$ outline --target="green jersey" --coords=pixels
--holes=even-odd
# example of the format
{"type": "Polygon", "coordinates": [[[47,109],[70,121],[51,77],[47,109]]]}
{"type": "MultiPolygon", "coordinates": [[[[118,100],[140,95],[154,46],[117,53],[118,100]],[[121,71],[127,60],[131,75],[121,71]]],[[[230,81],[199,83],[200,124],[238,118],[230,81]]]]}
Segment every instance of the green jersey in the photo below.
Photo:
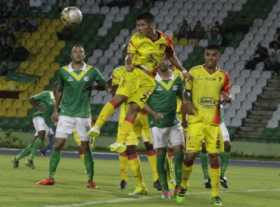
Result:
{"type": "Polygon", "coordinates": [[[51,116],[53,112],[54,108],[55,101],[54,96],[52,91],[42,91],[42,92],[31,97],[29,98],[37,102],[40,106],[40,108],[41,110],[34,108],[34,110],[32,116],[35,117],[39,116],[44,118],[45,121],[48,126],[51,127],[52,125],[51,116]]]}
{"type": "Polygon", "coordinates": [[[149,115],[149,119],[150,127],[157,127],[161,128],[170,127],[175,125],[179,122],[176,117],[177,99],[177,97],[182,97],[183,91],[183,81],[181,76],[179,72],[175,71],[174,71],[171,76],[169,80],[162,80],[162,78],[157,74],[155,79],[156,81],[156,85],[155,89],[153,93],[148,100],[148,104],[151,108],[153,111],[162,113],[163,114],[163,118],[157,121],[154,120],[152,116],[149,115]]]}
{"type": "Polygon", "coordinates": [[[106,82],[103,77],[99,70],[91,66],[86,64],[79,70],[73,69],[70,63],[68,66],[65,66],[60,69],[59,70],[56,75],[56,83],[59,88],[62,92],[62,98],[60,104],[60,115],[83,118],[87,118],[91,116],[90,98],[92,87],[95,82],[101,86],[105,86],[106,82]]]}

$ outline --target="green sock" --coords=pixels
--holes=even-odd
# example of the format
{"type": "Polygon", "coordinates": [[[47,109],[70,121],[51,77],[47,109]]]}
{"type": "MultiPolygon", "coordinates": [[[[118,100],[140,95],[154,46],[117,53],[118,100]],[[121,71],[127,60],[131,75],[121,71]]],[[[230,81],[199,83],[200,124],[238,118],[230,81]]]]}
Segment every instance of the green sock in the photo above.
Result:
{"type": "Polygon", "coordinates": [[[84,162],[86,170],[88,176],[88,180],[91,181],[93,180],[94,172],[94,163],[92,155],[91,150],[89,150],[85,152],[84,157],[84,162]]]}
{"type": "Polygon", "coordinates": [[[202,168],[204,179],[208,179],[209,178],[208,169],[208,154],[206,153],[201,152],[200,155],[201,166],[202,168]]]}
{"type": "Polygon", "coordinates": [[[180,186],[182,177],[182,170],[183,156],[183,152],[181,151],[175,151],[174,155],[175,169],[175,173],[176,185],[179,186],[180,186]]]}
{"type": "Polygon", "coordinates": [[[53,150],[53,151],[50,158],[49,165],[49,177],[52,178],[54,177],[57,167],[59,163],[60,159],[61,156],[60,151],[56,150],[53,150]]]}
{"type": "Polygon", "coordinates": [[[17,155],[16,155],[15,159],[17,160],[21,160],[23,158],[27,156],[31,153],[32,144],[29,144],[27,147],[20,151],[21,152],[17,155]]]}
{"type": "Polygon", "coordinates": [[[43,147],[44,142],[41,138],[37,138],[32,144],[31,149],[31,154],[29,159],[32,160],[33,160],[37,152],[37,149],[43,147]]]}
{"type": "Polygon", "coordinates": [[[225,152],[220,154],[221,162],[221,177],[224,177],[225,175],[225,173],[228,167],[230,156],[230,152],[225,152]]]}
{"type": "Polygon", "coordinates": [[[161,185],[164,191],[168,191],[169,190],[168,188],[167,175],[165,167],[166,151],[166,150],[161,151],[163,152],[157,153],[157,171],[158,169],[159,178],[161,185]]]}

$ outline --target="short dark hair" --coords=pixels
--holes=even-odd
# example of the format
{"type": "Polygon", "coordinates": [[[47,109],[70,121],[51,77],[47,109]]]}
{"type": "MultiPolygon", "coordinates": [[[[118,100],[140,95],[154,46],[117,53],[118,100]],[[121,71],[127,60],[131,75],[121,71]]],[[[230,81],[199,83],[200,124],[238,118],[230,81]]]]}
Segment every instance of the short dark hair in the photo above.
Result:
{"type": "Polygon", "coordinates": [[[75,47],[83,48],[85,50],[84,46],[83,45],[79,43],[75,43],[72,47],[72,49],[75,47]]]}
{"type": "Polygon", "coordinates": [[[149,23],[153,23],[154,21],[154,15],[148,12],[144,12],[146,13],[143,13],[137,16],[136,21],[140,20],[144,20],[149,23]]]}
{"type": "Polygon", "coordinates": [[[218,45],[211,44],[213,45],[209,45],[204,49],[211,50],[216,50],[220,51],[220,46],[218,45]]]}

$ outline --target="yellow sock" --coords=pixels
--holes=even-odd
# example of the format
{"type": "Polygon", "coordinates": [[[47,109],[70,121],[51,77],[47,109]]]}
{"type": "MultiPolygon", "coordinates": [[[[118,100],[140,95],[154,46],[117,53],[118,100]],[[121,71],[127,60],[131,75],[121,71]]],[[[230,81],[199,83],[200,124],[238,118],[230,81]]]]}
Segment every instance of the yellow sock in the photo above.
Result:
{"type": "Polygon", "coordinates": [[[95,127],[96,126],[100,128],[102,128],[102,127],[107,120],[113,115],[115,111],[115,107],[113,106],[111,102],[107,102],[102,109],[95,123],[95,127]]]}
{"type": "Polygon", "coordinates": [[[81,141],[79,135],[76,130],[73,130],[73,138],[77,145],[80,146],[81,145],[81,141]]]}
{"type": "Polygon", "coordinates": [[[188,186],[189,177],[190,177],[192,170],[192,165],[190,166],[186,166],[184,163],[183,166],[182,170],[183,170],[182,174],[182,178],[181,185],[183,188],[187,188],[188,186]]]}
{"type": "Polygon", "coordinates": [[[121,180],[123,180],[127,181],[128,179],[127,164],[128,166],[128,159],[126,155],[119,154],[120,170],[120,176],[121,180]]]}
{"type": "Polygon", "coordinates": [[[136,158],[133,158],[128,160],[129,166],[136,180],[136,188],[141,188],[146,185],[144,185],[143,175],[141,167],[139,157],[138,159],[138,155],[136,158]]]}
{"type": "Polygon", "coordinates": [[[156,155],[154,152],[153,154],[151,153],[149,154],[147,154],[147,158],[149,162],[151,170],[152,170],[152,174],[153,180],[154,182],[158,180],[159,178],[158,172],[157,169],[157,160],[156,155]]]}
{"type": "Polygon", "coordinates": [[[214,197],[219,196],[219,184],[220,172],[220,168],[210,168],[210,172],[211,184],[211,196],[214,197]]]}

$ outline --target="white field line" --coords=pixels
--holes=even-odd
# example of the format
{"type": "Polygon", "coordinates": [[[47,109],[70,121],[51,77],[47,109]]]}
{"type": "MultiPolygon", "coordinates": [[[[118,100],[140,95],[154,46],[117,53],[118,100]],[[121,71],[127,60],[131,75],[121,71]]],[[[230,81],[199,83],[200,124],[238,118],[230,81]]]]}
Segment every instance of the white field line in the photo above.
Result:
{"type": "MultiPolygon", "coordinates": [[[[139,201],[155,199],[159,198],[159,195],[155,196],[149,196],[125,198],[120,198],[109,200],[95,201],[91,201],[80,203],[65,204],[59,205],[45,205],[42,207],[78,207],[91,206],[95,206],[105,204],[127,203],[130,202],[139,202],[139,201]]],[[[249,189],[237,191],[222,191],[222,193],[244,193],[263,192],[280,192],[280,188],[275,188],[277,189],[249,189]]],[[[188,193],[188,195],[195,195],[206,194],[210,194],[210,192],[208,191],[201,191],[203,192],[198,192],[188,193]]],[[[109,191],[105,191],[103,192],[108,192],[109,194],[109,191]]]]}

